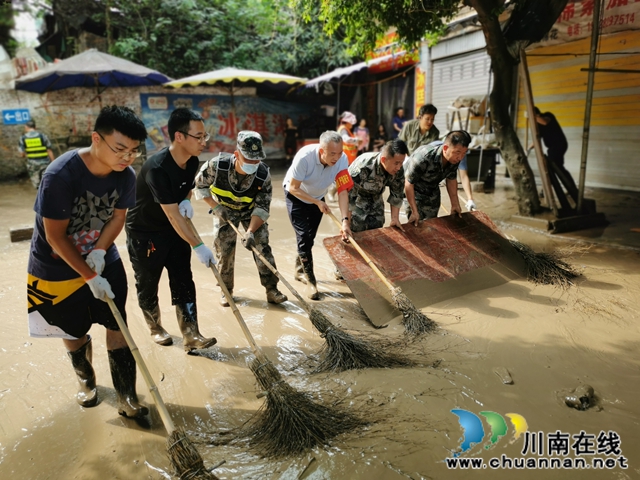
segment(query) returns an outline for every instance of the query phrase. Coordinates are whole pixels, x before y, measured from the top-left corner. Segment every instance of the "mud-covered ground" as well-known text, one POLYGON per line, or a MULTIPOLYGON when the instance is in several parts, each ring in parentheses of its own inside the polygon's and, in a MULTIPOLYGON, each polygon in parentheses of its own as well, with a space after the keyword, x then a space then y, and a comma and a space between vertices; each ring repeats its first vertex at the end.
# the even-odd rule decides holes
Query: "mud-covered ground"
MULTIPOLYGON (((122 234, 117 240, 130 280, 128 311, 130 328, 176 424, 191 432, 208 466, 224 462, 214 473, 221 478, 345 479, 502 478, 640 479, 640 372, 638 312, 640 308, 640 249, 640 233, 630 233, 627 222, 639 195, 590 191, 611 222, 610 227, 554 237, 502 222, 516 211, 509 182, 501 177, 494 194, 477 194, 477 204, 507 233, 539 250, 573 247, 572 262, 584 275, 567 291, 519 280, 481 291, 459 291, 459 296, 422 310, 440 325, 440 331, 407 348, 421 363, 413 368, 352 371, 336 374, 311 374, 299 365, 324 344, 295 300, 278 306, 267 303, 249 252, 238 246, 235 291, 240 311, 256 340, 293 388, 311 393, 319 402, 340 398, 348 408, 372 421, 369 427, 334 438, 330 446, 279 460, 263 459, 241 446, 215 445, 222 432, 242 425, 264 402, 248 365, 254 357, 231 311, 218 305, 220 294, 212 273, 193 260, 202 333, 219 339, 207 358, 185 355, 164 277, 161 287, 161 310, 167 330, 173 335, 175 345, 163 348, 152 343, 135 299, 133 277, 122 234), (484 420, 485 439, 460 457, 485 460, 480 469, 449 469, 446 459, 460 451, 463 431, 452 409, 496 412, 506 419, 509 431, 491 446, 491 429, 484 420), (583 458, 590 466, 594 458, 610 459, 615 468, 511 469, 499 462, 498 468, 488 462, 503 455, 510 458, 583 458), (523 452, 526 433, 514 441, 514 429, 507 413, 525 417, 529 432, 542 432, 546 449, 523 452), (573 388, 586 383, 595 388, 595 405, 585 412, 566 407, 562 398, 573 388), (506 386, 494 371, 501 366, 510 372, 514 384, 506 386), (552 439, 553 453, 546 442, 552 439)), ((100 404, 87 410, 75 404, 76 381, 61 340, 28 338, 26 318, 26 271, 29 242, 9 242, 9 228, 33 223, 33 191, 27 181, 2 185, 0 192, 0 313, 2 318, 0 356, 0 479, 170 479, 165 445, 166 433, 155 407, 144 425, 117 415, 102 327, 92 329, 100 404)), ((316 270, 323 299, 315 304, 330 320, 365 335, 380 334, 397 340, 404 333, 397 317, 386 329, 376 331, 363 314, 346 285, 333 279, 333 266, 320 240, 338 233, 333 224, 325 218, 315 245, 316 270)), ((285 277, 304 293, 304 286, 292 280, 296 241, 288 220, 280 183, 285 170, 273 168, 275 192, 269 224, 275 259, 285 277)), ((204 204, 197 201, 195 222, 206 242, 211 240, 211 221, 204 204)), ((153 403, 140 374, 137 388, 142 401, 153 403)))

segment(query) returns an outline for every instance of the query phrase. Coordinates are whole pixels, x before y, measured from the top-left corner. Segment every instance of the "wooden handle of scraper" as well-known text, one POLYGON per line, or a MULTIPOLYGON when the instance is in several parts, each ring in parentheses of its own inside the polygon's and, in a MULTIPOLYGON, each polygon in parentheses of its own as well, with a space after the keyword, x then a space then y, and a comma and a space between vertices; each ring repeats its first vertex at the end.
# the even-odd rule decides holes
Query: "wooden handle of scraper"
MULTIPOLYGON (((228 302, 240 326, 256 357, 259 357, 261 360, 265 358, 264 354, 255 341, 239 311, 233 299, 232 295, 227 288, 216 266, 211 263, 210 268, 214 274, 224 295, 228 302)), ((200 236, 190 218, 185 217, 184 219, 189 226, 199 242, 203 242, 200 236)))
MULTIPOLYGON (((390 290, 394 290, 396 288, 384 275, 372 261, 366 253, 357 243, 352 236, 349 236, 349 240, 356 250, 358 251, 365 261, 373 270, 383 282, 390 290)), ((342 225, 332 212, 330 212, 326 215, 329 215, 340 229, 342 229, 342 225)))
POLYGON ((104 297, 124 337, 127 344, 133 355, 137 365, 141 372, 146 384, 157 407, 162 421, 169 435, 175 430, 175 426, 161 397, 158 389, 127 326, 120 312, 112 299, 104 297))
MULTIPOLYGON (((293 294, 300 302, 309 315, 311 312, 311 308, 305 300, 271 263, 258 251, 256 247, 252 247, 252 250, 255 254, 267 267, 270 271, 280 279, 283 283, 293 294)), ((237 235, 241 236, 241 233, 237 227, 232 223, 228 222, 237 235)))

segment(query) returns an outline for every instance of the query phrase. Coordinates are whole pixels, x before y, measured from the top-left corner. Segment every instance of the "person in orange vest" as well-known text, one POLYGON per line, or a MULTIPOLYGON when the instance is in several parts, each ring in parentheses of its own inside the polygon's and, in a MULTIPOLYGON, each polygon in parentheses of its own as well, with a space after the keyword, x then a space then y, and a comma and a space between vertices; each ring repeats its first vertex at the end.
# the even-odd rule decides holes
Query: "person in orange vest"
POLYGON ((19 141, 19 148, 22 156, 27 158, 27 171, 34 188, 38 189, 44 172, 48 166, 55 158, 54 154, 51 148, 51 143, 47 136, 37 131, 35 121, 29 120, 25 125, 25 132, 21 137, 19 141))
POLYGON ((343 151, 346 155, 350 165, 358 157, 358 146, 359 140, 353 132, 352 129, 357 122, 356 117, 353 113, 346 111, 340 115, 340 124, 338 127, 337 131, 341 136, 343 140, 343 151))

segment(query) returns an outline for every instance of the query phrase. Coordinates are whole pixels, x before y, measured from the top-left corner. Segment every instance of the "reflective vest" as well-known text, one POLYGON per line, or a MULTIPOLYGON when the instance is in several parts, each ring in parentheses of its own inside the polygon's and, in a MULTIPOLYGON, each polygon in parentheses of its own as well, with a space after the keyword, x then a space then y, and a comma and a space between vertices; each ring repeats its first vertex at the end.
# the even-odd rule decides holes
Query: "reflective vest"
POLYGON ((233 154, 221 153, 218 157, 215 180, 209 189, 215 197, 218 203, 226 207, 236 210, 246 210, 252 208, 255 202, 255 198, 264 185, 269 173, 269 169, 264 163, 260 163, 257 171, 251 184, 244 190, 238 190, 231 186, 230 178, 232 165, 233 154))
POLYGON ((37 160, 48 158, 47 148, 44 143, 41 135, 39 134, 35 137, 24 137, 23 140, 25 147, 25 153, 28 159, 37 160))
MULTIPOLYGON (((357 158, 358 154, 358 147, 357 143, 353 144, 349 144, 343 141, 343 152, 347 155, 349 165, 357 158)), ((343 129, 351 138, 357 138, 353 133, 349 132, 345 126, 341 125, 337 131, 342 135, 343 129)))

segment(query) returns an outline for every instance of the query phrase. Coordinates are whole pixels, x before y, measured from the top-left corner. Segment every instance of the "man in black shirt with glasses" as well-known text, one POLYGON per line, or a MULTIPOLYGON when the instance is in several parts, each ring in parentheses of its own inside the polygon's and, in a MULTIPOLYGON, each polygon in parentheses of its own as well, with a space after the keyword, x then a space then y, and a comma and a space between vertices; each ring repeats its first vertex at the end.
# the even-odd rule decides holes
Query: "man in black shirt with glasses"
POLYGON ((198 155, 202 152, 209 137, 205 130, 203 118, 197 113, 187 108, 178 108, 172 112, 167 126, 172 145, 151 156, 143 165, 136 182, 136 205, 128 212, 126 226, 128 251, 135 274, 138 301, 154 341, 161 345, 172 345, 172 338, 161 325, 160 311, 158 303, 158 286, 163 269, 167 269, 172 299, 183 338, 184 351, 207 348, 215 344, 217 339, 202 337, 198 328, 195 286, 190 265, 191 249, 205 266, 215 263, 212 251, 195 237, 184 217, 192 218, 194 212, 190 200, 195 178, 199 165, 198 155))

